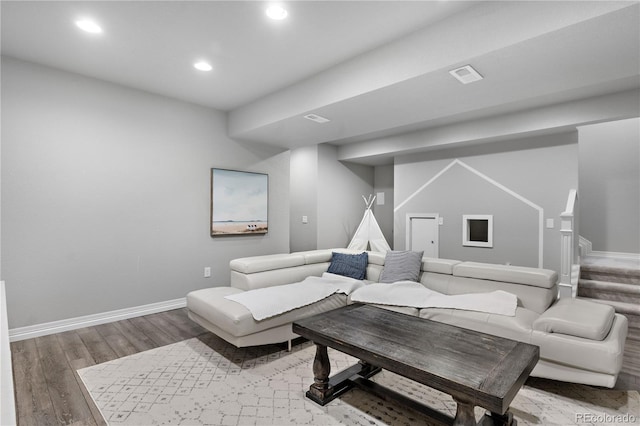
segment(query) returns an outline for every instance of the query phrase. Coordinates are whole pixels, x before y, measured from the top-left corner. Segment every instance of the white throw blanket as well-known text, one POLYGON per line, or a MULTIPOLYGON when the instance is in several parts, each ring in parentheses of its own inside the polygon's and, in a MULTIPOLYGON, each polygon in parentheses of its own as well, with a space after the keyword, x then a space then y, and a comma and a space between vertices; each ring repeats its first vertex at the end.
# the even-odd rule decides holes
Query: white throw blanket
POLYGON ((392 284, 371 284, 358 289, 351 294, 351 301, 358 302, 420 308, 448 308, 483 312, 509 316, 515 316, 517 304, 517 296, 501 290, 485 293, 475 293, 455 295, 447 295, 431 290, 416 282, 408 281, 400 281, 392 284))
POLYGON ((311 304, 330 296, 335 293, 343 293, 348 295, 365 284, 362 281, 326 273, 321 277, 307 277, 303 282, 257 289, 226 296, 225 298, 241 304, 250 311, 255 320, 261 320, 311 304))

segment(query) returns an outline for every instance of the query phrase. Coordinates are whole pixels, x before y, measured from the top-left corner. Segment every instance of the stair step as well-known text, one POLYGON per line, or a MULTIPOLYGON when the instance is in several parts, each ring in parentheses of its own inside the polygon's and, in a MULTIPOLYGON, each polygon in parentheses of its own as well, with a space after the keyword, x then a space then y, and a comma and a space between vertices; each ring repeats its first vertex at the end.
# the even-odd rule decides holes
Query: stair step
POLYGON ((628 331, 627 339, 635 340, 636 341, 640 342, 640 329, 634 328, 629 328, 628 331))
POLYGON ((595 280, 585 279, 579 279, 579 287, 594 289, 600 290, 608 292, 617 292, 622 293, 635 294, 640 295, 640 284, 632 283, 622 283, 616 282, 595 280))
POLYGON ((596 265, 582 264, 580 271, 580 278, 585 279, 608 282, 612 282, 632 284, 640 285, 640 269, 615 267, 596 265))
MULTIPOLYGON (((582 298, 588 298, 601 301, 620 303, 636 306, 640 306, 640 285, 624 283, 617 283, 595 280, 590 280, 580 279, 577 288, 577 295, 582 298)), ((630 309, 624 308, 627 312, 630 309)))
POLYGON ((629 254, 631 253, 622 256, 610 255, 599 255, 589 254, 580 258, 580 263, 588 267, 604 267, 640 270, 640 254, 629 254))

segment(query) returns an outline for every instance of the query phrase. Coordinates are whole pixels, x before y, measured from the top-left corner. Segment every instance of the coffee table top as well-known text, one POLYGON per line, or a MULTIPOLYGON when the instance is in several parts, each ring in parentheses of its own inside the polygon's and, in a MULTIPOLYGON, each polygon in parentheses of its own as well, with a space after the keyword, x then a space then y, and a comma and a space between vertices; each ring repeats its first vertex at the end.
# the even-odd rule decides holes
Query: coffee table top
POLYGON ((355 304, 293 322, 293 331, 319 344, 334 348, 374 365, 401 375, 431 387, 495 412, 504 413, 537 362, 539 355, 539 347, 532 345, 368 305, 355 304))

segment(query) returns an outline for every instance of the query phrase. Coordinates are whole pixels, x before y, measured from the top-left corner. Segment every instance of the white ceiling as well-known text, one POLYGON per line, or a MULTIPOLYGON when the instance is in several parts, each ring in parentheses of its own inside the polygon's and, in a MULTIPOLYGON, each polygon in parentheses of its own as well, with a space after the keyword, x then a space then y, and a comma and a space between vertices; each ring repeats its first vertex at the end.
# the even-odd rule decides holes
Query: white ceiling
POLYGON ((290 17, 283 21, 272 21, 265 16, 267 1, 2 1, 2 54, 19 58, 227 111, 233 109, 326 69, 338 63, 402 36, 470 5, 464 2, 378 1, 302 1, 286 2, 290 17), (73 23, 80 17, 91 17, 103 27, 104 33, 98 36, 81 33, 73 23), (191 66, 199 58, 209 60, 214 67, 214 72, 202 74, 191 66))
POLYGON ((229 134, 238 139, 290 148, 325 142, 341 145, 389 135, 611 93, 640 87, 640 6, 638 1, 471 2, 449 1, 285 1, 290 16, 284 21, 270 21, 263 14, 268 2, 242 1, 151 1, 123 2, 1 1, 1 54, 110 81, 229 112, 229 134), (460 85, 447 71, 470 62, 486 79, 470 85, 460 85), (92 17, 101 24, 105 32, 99 36, 82 33, 72 24, 78 17, 92 17), (215 70, 206 74, 191 67, 198 59, 210 60, 215 70), (311 112, 332 119, 323 126, 301 118, 311 112))

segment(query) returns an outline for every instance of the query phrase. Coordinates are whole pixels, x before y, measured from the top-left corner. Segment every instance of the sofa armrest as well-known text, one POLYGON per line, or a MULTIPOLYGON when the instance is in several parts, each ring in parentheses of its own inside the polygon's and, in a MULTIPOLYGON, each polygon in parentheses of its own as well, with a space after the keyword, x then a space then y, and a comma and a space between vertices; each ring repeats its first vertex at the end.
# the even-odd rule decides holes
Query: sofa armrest
POLYGON ((575 299, 565 298, 558 301, 540 316, 537 320, 533 322, 533 329, 548 333, 555 333, 569 335, 599 341, 604 340, 608 334, 611 328, 614 319, 615 311, 613 307, 608 305, 579 299, 575 299))

